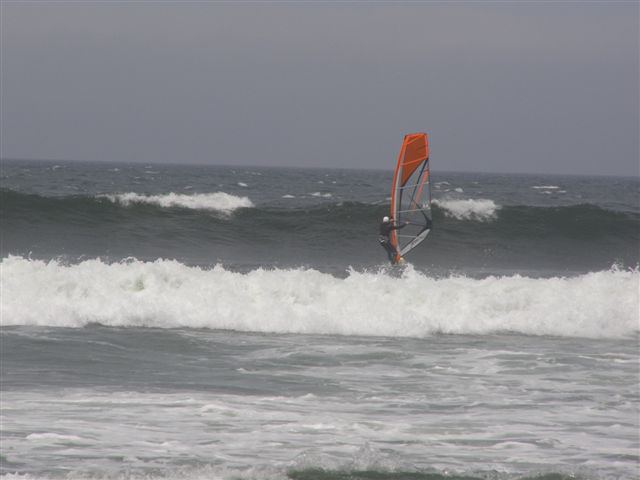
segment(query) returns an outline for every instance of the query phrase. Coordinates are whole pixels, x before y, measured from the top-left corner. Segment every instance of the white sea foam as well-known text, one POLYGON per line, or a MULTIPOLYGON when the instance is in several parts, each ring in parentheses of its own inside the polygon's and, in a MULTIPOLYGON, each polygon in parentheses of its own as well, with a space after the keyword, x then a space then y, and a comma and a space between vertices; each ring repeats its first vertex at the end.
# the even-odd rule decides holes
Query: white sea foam
POLYGON ((242 182, 238 182, 237 185, 241 187, 248 187, 248 185, 246 183, 242 182))
POLYGON ((446 216, 452 217, 461 220, 472 220, 485 221, 495 219, 500 206, 495 204, 494 200, 486 199, 468 199, 464 200, 448 199, 439 199, 432 202, 444 210, 446 216))
POLYGON ((77 436, 73 435, 65 435, 54 433, 46 432, 44 433, 33 433, 26 436, 26 440, 35 441, 55 442, 68 443, 86 443, 87 440, 77 436))
POLYGON ((332 197, 332 194, 330 193, 313 192, 312 194, 311 192, 311 196, 317 197, 330 198, 332 197))
POLYGON ((229 213, 239 208, 249 208, 254 206, 249 198, 236 196, 221 192, 188 195, 184 194, 171 193, 160 195, 143 195, 132 192, 129 193, 102 195, 100 197, 125 206, 138 203, 142 203, 151 204, 166 208, 171 207, 179 207, 193 209, 213 210, 222 212, 229 213))
POLYGON ((548 190, 555 190, 560 188, 559 186, 551 185, 542 185, 540 186, 532 186, 531 188, 535 189, 548 190))
POLYGON ((352 272, 344 279, 310 269, 270 270, 259 269, 246 273, 231 272, 220 266, 210 269, 186 266, 176 261, 160 260, 153 262, 131 261, 109 264, 96 259, 73 265, 10 256, 0 263, 1 296, 0 315, 3 325, 36 325, 82 327, 94 322, 110 326, 187 327, 261 332, 424 337, 438 332, 454 334, 486 334, 502 331, 518 332, 523 334, 610 338, 632 335, 640 329, 638 315, 640 272, 613 269, 569 278, 536 279, 518 276, 475 279, 460 277, 433 279, 408 268, 399 279, 383 273, 352 272))
POLYGON ((295 198, 295 196, 294 195, 286 194, 282 196, 282 198, 289 199, 295 198))

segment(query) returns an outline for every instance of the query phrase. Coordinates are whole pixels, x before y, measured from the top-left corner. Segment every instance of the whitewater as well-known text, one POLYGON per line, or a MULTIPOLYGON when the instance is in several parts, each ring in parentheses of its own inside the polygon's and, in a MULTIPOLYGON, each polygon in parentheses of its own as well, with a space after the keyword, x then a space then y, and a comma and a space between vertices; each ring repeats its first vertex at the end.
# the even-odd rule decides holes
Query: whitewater
POLYGON ((187 266, 171 259, 146 262, 131 259, 111 264, 95 259, 69 265, 54 260, 47 262, 11 256, 1 263, 0 274, 3 300, 0 305, 3 325, 25 325, 81 327, 95 323, 111 326, 137 326, 166 328, 187 327, 259 332, 422 337, 438 333, 479 334, 514 332, 530 335, 547 335, 610 338, 630 336, 638 332, 638 306, 640 302, 640 272, 615 269, 568 278, 491 277, 476 279, 460 276, 432 278, 409 267, 398 276, 389 275, 387 271, 369 272, 349 271, 345 279, 311 269, 259 269, 246 273, 233 272, 219 265, 209 269, 187 266))
MULTIPOLYGON (((119 194, 106 194, 97 197, 99 198, 103 197, 115 203, 119 203, 125 206, 129 206, 133 204, 147 204, 156 205, 162 207, 179 207, 191 209, 195 209, 210 210, 230 213, 239 208, 249 208, 254 206, 249 197, 241 197, 228 194, 224 192, 217 192, 206 194, 179 194, 172 192, 162 195, 141 195, 134 192, 119 194)), ((239 186, 248 186, 239 181, 239 186)))
POLYGON ((433 228, 426 241, 409 254, 406 268, 391 268, 377 242, 378 222, 389 210, 390 172, 362 170, 251 168, 3 160, 0 193, 0 475, 8 480, 116 479, 333 480, 634 480, 640 477, 640 356, 640 210, 637 179, 619 178, 433 172, 433 228))

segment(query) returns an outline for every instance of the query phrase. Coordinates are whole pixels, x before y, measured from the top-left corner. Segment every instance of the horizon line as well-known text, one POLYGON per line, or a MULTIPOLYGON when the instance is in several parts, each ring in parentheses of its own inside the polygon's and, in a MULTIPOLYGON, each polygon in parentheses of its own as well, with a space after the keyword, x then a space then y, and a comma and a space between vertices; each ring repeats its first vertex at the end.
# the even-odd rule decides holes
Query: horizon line
MULTIPOLYGON (((83 163, 88 164, 96 163, 103 164, 117 164, 138 165, 142 164, 163 165, 175 167, 186 166, 203 166, 237 168, 260 168, 318 170, 324 169, 343 170, 378 171, 382 172, 387 171, 393 172, 393 165, 388 169, 377 167, 369 167, 365 168, 361 167, 306 166, 274 165, 262 165, 242 164, 238 165, 211 163, 203 163, 195 161, 189 161, 180 163, 156 161, 154 162, 143 161, 107 160, 87 160, 71 159, 37 158, 0 157, 0 164, 5 161, 26 162, 46 162, 50 163, 61 162, 83 163)), ((591 174, 569 173, 556 173, 499 171, 457 170, 441 170, 436 168, 435 171, 447 173, 487 174, 492 175, 517 175, 530 176, 539 175, 558 176, 581 177, 601 177, 624 178, 635 178, 640 180, 640 171, 634 174, 615 174, 601 173, 591 174)))

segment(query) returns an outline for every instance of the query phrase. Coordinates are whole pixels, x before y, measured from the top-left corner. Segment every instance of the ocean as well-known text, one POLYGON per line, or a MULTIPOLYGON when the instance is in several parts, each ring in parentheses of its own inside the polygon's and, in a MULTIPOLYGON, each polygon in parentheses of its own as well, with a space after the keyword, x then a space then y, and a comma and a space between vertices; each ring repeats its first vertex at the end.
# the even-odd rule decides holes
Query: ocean
POLYGON ((408 255, 405 268, 390 267, 377 239, 378 223, 388 211, 392 171, 333 169, 309 169, 2 160, 0 194, 0 357, 1 390, 0 473, 4 479, 92 479, 497 480, 640 479, 640 184, 638 178, 458 173, 432 170, 434 227, 426 241, 408 255))

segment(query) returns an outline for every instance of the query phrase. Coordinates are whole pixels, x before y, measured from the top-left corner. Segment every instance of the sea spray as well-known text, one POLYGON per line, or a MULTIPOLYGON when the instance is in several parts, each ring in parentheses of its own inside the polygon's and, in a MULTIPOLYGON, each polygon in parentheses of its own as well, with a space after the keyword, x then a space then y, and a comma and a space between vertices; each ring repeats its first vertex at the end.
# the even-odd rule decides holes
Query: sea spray
POLYGON ((472 220, 485 221, 495 219, 498 211, 500 207, 493 200, 485 199, 468 199, 464 200, 456 199, 444 199, 440 200, 434 200, 433 203, 442 209, 446 216, 462 220, 472 220))
POLYGON ((178 207, 192 209, 211 210, 229 213, 239 208, 249 208, 254 206, 249 197, 239 197, 223 192, 192 194, 190 195, 171 193, 160 195, 143 195, 132 192, 127 193, 100 195, 99 198, 106 198, 114 203, 118 203, 124 206, 129 206, 132 204, 150 204, 159 206, 164 208, 173 207, 178 207))
POLYGON ((639 330, 638 315, 640 273, 636 270, 613 269, 571 277, 531 278, 518 275, 477 279, 459 276, 435 279, 409 268, 398 278, 385 272, 350 271, 345 279, 311 269, 256 269, 246 273, 233 272, 219 265, 211 269, 188 266, 173 260, 146 262, 135 260, 110 263, 95 259, 67 265, 55 260, 47 262, 11 256, 1 262, 2 296, 0 310, 3 325, 36 325, 80 327, 95 323, 111 326, 178 327, 264 332, 404 337, 424 337, 438 333, 455 334, 488 334, 499 332, 576 337, 615 338, 633 335, 639 330))

